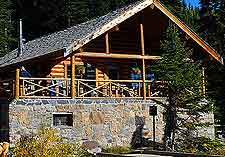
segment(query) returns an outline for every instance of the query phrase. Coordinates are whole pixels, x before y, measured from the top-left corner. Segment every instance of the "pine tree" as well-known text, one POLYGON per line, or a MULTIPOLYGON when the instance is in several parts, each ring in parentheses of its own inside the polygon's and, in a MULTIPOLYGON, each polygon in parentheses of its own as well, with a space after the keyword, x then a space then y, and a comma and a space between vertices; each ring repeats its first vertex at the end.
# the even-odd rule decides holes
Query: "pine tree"
POLYGON ((162 1, 170 11, 178 17, 181 18, 182 10, 182 1, 180 0, 162 0, 162 1))
POLYGON ((109 11, 110 13, 110 1, 108 0, 107 1, 101 0, 89 0, 90 2, 89 1, 90 5, 90 14, 92 18, 104 15, 108 13, 109 11))
POLYGON ((183 20, 185 24, 186 24, 196 32, 198 31, 199 27, 198 18, 199 20, 199 9, 197 8, 192 7, 189 3, 189 5, 186 4, 184 0, 183 0, 182 5, 182 11, 181 16, 182 22, 183 20))
POLYGON ((0 33, 0 57, 4 55, 9 51, 11 47, 13 42, 15 42, 15 40, 12 35, 13 33, 13 29, 11 21, 11 12, 12 14, 11 4, 9 0, 0 0, 0 33))
MULTIPOLYGON (((28 1, 18 0, 16 1, 11 1, 14 5, 16 11, 15 12, 13 18, 16 23, 18 23, 19 19, 23 19, 23 30, 24 38, 28 41, 33 39, 62 29, 65 28, 65 20, 63 16, 64 2, 64 0, 53 0, 49 1, 43 0, 30 0, 28 1)), ((18 24, 14 27, 18 28, 18 24)))
POLYGON ((65 5, 65 11, 64 13, 67 20, 67 24, 68 26, 72 26, 79 23, 87 21, 90 17, 89 12, 89 0, 81 0, 83 1, 77 0, 67 0, 64 5, 65 5))
POLYGON ((199 29, 200 34, 203 38, 204 39, 208 42, 214 47, 214 41, 216 40, 215 38, 215 34, 214 34, 216 26, 216 22, 214 12, 214 5, 213 0, 201 0, 200 3, 200 8, 201 8, 199 13, 200 15, 200 21, 201 25, 199 29))
POLYGON ((158 76, 158 80, 163 80, 167 81, 168 91, 168 95, 167 97, 169 104, 165 105, 166 111, 165 113, 166 123, 164 135, 164 142, 167 147, 174 148, 175 143, 175 138, 179 138, 177 140, 183 140, 191 137, 191 130, 195 130, 195 126, 199 123, 198 119, 199 115, 199 112, 203 112, 209 109, 200 102, 202 98, 201 86, 202 75, 200 65, 196 63, 191 59, 192 51, 185 48, 184 42, 182 42, 179 36, 180 35, 177 26, 171 24, 168 29, 165 37, 162 42, 161 46, 162 54, 163 52, 162 58, 157 65, 154 66, 154 70, 158 76), (178 115, 183 114, 190 116, 191 121, 186 121, 178 115))
MULTIPOLYGON (((123 6, 124 5, 130 2, 128 0, 110 0, 110 9, 113 10, 117 9, 119 7, 123 6)), ((130 3, 131 3, 131 2, 130 3)))
POLYGON ((183 0, 162 0, 162 1, 171 12, 179 18, 186 24, 194 30, 196 30, 197 32, 198 28, 199 24, 198 25, 199 12, 198 8, 193 8, 192 6, 185 4, 187 3, 183 0))
MULTIPOLYGON (((225 56, 225 44, 224 46, 225 40, 225 18, 224 20, 225 12, 225 5, 223 0, 202 0, 201 2, 200 19, 199 24, 200 22, 200 27, 199 32, 204 32, 201 34, 203 38, 209 42, 209 44, 213 46, 221 56, 225 56)), ((225 92, 224 94, 225 85, 224 81, 225 75, 225 67, 220 64, 218 64, 210 63, 207 68, 207 77, 208 95, 212 97, 215 101, 216 112, 215 113, 216 122, 221 125, 225 127, 225 116, 224 118, 225 111, 224 107, 225 99, 225 92)))

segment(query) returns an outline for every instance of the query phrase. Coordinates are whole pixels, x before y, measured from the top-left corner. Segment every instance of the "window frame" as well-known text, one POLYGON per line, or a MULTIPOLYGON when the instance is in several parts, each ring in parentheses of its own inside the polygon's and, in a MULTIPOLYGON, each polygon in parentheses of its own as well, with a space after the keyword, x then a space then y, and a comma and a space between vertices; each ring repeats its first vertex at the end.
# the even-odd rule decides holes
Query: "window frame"
POLYGON ((72 127, 73 125, 73 112, 55 112, 53 113, 52 114, 52 119, 53 117, 52 125, 56 127, 59 126, 65 126, 72 127), (59 122, 59 119, 61 118, 65 118, 63 121, 62 119, 60 124, 59 122))

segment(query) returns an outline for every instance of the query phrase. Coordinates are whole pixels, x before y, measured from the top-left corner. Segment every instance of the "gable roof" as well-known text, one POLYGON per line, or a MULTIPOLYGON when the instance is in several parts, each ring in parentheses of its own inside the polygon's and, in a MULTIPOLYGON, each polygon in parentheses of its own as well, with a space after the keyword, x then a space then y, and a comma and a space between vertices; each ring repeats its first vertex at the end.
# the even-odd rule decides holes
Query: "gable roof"
POLYGON ((124 21, 144 9, 153 4, 167 16, 171 20, 174 22, 186 33, 213 57, 220 62, 223 63, 223 61, 219 54, 203 40, 193 31, 186 25, 182 22, 169 11, 157 0, 142 0, 135 3, 126 6, 122 8, 95 19, 88 21, 58 32, 27 42, 24 46, 22 55, 17 57, 18 49, 13 50, 0 59, 0 68, 32 59, 43 56, 47 54, 53 53, 60 50, 64 50, 64 56, 66 56, 72 52, 78 49, 87 43, 101 35, 124 21))

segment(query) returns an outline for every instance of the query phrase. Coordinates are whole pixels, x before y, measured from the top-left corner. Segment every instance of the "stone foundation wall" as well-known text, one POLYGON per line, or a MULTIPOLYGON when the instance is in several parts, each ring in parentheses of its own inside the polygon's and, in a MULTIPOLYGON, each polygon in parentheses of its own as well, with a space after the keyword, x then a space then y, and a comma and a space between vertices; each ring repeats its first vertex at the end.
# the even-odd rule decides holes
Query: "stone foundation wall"
POLYGON ((117 100, 109 99, 107 100, 20 100, 11 102, 9 108, 10 143, 14 143, 23 135, 27 135, 35 133, 40 126, 45 126, 54 128, 66 139, 70 141, 79 141, 83 139, 93 140, 97 141, 102 145, 122 145, 127 146, 130 144, 132 136, 138 125, 144 123, 149 130, 148 138, 152 138, 152 117, 149 116, 149 106, 156 105, 158 108, 158 114, 156 117, 156 141, 161 142, 163 136, 164 126, 164 122, 163 115, 164 109, 150 100, 145 101, 141 100, 134 100, 130 99, 124 100, 117 100), (73 112, 73 126, 53 126, 53 114, 62 112, 73 112))

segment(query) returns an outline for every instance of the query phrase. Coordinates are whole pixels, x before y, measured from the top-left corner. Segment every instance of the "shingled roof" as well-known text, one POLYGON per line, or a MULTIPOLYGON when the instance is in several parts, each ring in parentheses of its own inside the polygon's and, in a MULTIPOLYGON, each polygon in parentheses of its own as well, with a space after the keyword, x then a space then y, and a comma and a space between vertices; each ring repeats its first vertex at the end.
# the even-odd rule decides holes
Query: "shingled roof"
POLYGON ((49 54, 55 53, 60 50, 64 50, 64 56, 67 56, 71 52, 78 49, 87 43, 111 29, 140 11, 153 4, 172 20, 176 23, 180 21, 184 25, 177 25, 182 29, 201 46, 210 54, 216 59, 222 63, 221 57, 206 43, 190 29, 178 19, 173 15, 157 0, 156 1, 150 0, 142 0, 135 3, 126 6, 122 8, 95 19, 77 25, 64 30, 27 42, 24 46, 22 55, 18 56, 18 48, 9 53, 4 56, 5 57, 0 58, 0 68, 14 64, 20 63, 29 60, 49 54), (181 28, 186 27, 183 29, 181 28))

